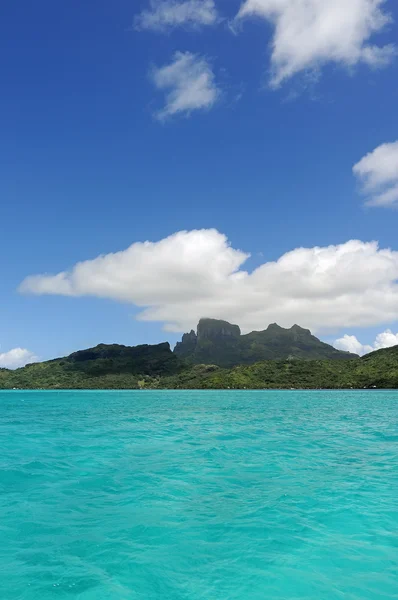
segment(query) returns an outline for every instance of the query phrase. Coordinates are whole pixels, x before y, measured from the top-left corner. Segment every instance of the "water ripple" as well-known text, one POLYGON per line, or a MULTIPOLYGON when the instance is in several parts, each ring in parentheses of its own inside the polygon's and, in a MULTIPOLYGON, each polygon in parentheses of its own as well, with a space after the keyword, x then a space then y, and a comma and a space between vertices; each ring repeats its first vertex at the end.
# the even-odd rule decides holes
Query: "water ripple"
POLYGON ((0 392, 0 562, 4 574, 0 579, 0 598, 6 600, 265 600, 397 600, 398 532, 398 395, 394 392, 0 392))

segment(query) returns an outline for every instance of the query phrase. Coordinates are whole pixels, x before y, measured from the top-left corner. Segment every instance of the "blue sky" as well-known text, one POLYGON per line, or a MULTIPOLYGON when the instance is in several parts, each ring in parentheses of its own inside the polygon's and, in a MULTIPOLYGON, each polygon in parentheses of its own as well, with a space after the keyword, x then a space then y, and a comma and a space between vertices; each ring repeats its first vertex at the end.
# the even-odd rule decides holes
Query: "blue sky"
POLYGON ((199 0, 151 2, 26 2, 3 2, 0 9, 2 94, 1 127, 1 262, 0 363, 11 366, 24 361, 25 354, 10 362, 7 354, 18 347, 44 360, 103 342, 133 344, 177 340, 184 329, 194 325, 198 316, 224 316, 247 329, 262 329, 275 320, 285 326, 299 322, 330 342, 347 334, 368 345, 387 330, 398 333, 398 212, 398 62, 394 46, 398 38, 398 8, 393 1, 359 0, 351 13, 340 0, 331 0, 327 14, 320 0, 302 3, 291 0, 199 0), (87 263, 83 275, 75 275, 74 266, 146 241, 154 243, 101 263, 87 263), (365 243, 377 240, 380 249, 365 243), (57 279, 48 276, 71 271, 57 279), (363 244, 346 246, 351 239, 363 244), (289 252, 287 259, 270 264, 289 252))

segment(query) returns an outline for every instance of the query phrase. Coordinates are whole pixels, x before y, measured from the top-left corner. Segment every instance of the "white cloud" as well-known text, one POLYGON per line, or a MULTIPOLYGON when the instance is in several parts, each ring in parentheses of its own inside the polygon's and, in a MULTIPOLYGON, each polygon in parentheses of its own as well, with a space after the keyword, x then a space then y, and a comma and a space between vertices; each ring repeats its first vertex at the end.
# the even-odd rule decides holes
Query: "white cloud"
POLYGON ((354 173, 362 185, 363 191, 369 198, 366 204, 370 206, 389 206, 398 205, 398 141, 391 143, 386 143, 379 146, 360 160, 353 168, 354 173))
POLYGON ((189 114, 195 110, 209 109, 214 105, 219 97, 220 92, 216 85, 214 73, 208 61, 204 58, 189 52, 176 52, 171 63, 162 67, 153 69, 151 75, 155 86, 160 90, 166 90, 166 105, 156 115, 158 119, 163 120, 177 114, 189 114))
POLYGON ((363 345, 355 336, 346 334, 343 337, 336 340, 333 345, 338 349, 355 353, 361 356, 373 351, 398 345, 398 333, 394 334, 391 330, 387 329, 387 330, 377 335, 373 345, 363 345))
POLYGON ((271 84, 277 88, 283 81, 302 71, 318 69, 327 63, 336 63, 350 68, 359 63, 364 63, 372 67, 379 67, 388 64, 395 53, 395 48, 391 45, 381 47, 368 43, 372 35, 382 30, 391 20, 390 16, 383 10, 386 0, 244 0, 236 19, 255 16, 266 19, 274 25, 271 60, 272 66, 271 84))
POLYGON ((333 344, 335 348, 362 356, 365 354, 373 351, 373 347, 369 345, 364 345, 353 335, 346 334, 341 338, 337 339, 333 344))
POLYGON ((214 25, 218 20, 217 11, 215 5, 214 0, 188 0, 184 1, 174 0, 150 0, 150 10, 145 10, 135 18, 135 27, 140 30, 166 31, 183 26, 194 27, 214 25))
POLYGON ((22 367, 29 363, 37 361, 39 359, 33 353, 26 349, 20 348, 16 348, 4 353, 0 353, 0 368, 15 369, 22 367))
POLYGON ((95 296, 133 304, 144 309, 138 317, 143 320, 164 322, 168 331, 184 331, 195 326, 199 318, 205 316, 225 319, 240 324, 243 330, 264 329, 271 321, 287 327, 297 323, 314 331, 324 332, 343 327, 362 327, 394 322, 398 317, 398 252, 379 248, 376 242, 367 243, 354 240, 337 246, 306 248, 298 248, 281 256, 276 262, 266 262, 249 274, 241 268, 250 255, 232 247, 225 236, 213 229, 177 233, 157 242, 134 243, 126 250, 78 263, 69 272, 29 277, 21 284, 20 291, 27 293, 75 296, 95 296))
POLYGON ((376 350, 384 348, 388 348, 393 346, 398 345, 398 333, 394 334, 388 329, 382 333, 378 334, 373 347, 376 350))

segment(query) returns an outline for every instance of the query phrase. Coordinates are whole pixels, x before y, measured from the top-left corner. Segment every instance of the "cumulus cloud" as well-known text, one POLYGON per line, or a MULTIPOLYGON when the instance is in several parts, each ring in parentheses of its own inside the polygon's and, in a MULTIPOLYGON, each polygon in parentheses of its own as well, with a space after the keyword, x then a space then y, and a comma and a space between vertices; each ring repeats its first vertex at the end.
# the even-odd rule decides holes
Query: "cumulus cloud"
POLYGON ((11 350, 0 354, 0 368, 15 369, 22 367, 29 363, 34 362, 38 360, 34 353, 26 349, 20 348, 15 348, 11 350))
POLYGON ((198 319, 204 316, 226 319, 240 324, 243 330, 264 329, 271 321, 287 327, 297 323, 320 333, 343 327, 362 327, 394 322, 398 317, 398 252, 388 249, 380 249, 376 242, 367 243, 355 240, 337 246, 306 248, 298 248, 287 253, 274 262, 265 262, 249 274, 242 267, 250 255, 231 246, 225 235, 211 229, 178 232, 158 242, 134 243, 125 250, 78 263, 71 270, 52 275, 29 276, 20 286, 20 291, 35 294, 54 294, 70 296, 95 296, 133 304, 143 309, 138 318, 142 320, 164 322, 168 331, 184 331, 195 326, 198 319))
POLYGON ((366 204, 370 206, 389 207, 398 205, 398 141, 395 142, 382 144, 362 158, 353 168, 354 175, 358 178, 364 192, 368 197, 366 204))
POLYGON ((151 76, 156 87, 160 90, 166 90, 166 103, 163 109, 156 113, 156 117, 163 120, 178 114, 189 115, 192 111, 210 109, 216 102, 220 95, 220 91, 217 86, 212 68, 206 59, 190 52, 176 52, 171 63, 159 68, 155 67, 152 71, 151 76))
POLYGON ((392 347, 398 345, 398 333, 394 334, 391 330, 387 329, 387 330, 377 335, 373 345, 363 345, 355 336, 346 334, 343 337, 336 340, 333 345, 338 349, 358 354, 362 356, 370 352, 384 348, 392 347))
POLYGON ((363 356, 363 355, 373 351, 373 347, 369 345, 364 345, 353 335, 344 334, 344 336, 336 340, 332 345, 337 349, 349 352, 363 356))
POLYGON ((218 21, 218 17, 215 5, 214 0, 188 0, 184 1, 172 0, 151 0, 149 9, 143 11, 135 18, 135 28, 141 30, 151 30, 164 32, 181 26, 196 27, 213 25, 218 21))
POLYGON ((384 10, 385 0, 244 0, 237 17, 238 20, 255 16, 265 19, 274 26, 271 61, 272 65, 272 75, 271 82, 274 87, 278 87, 283 81, 302 71, 318 69, 327 63, 334 63, 350 67, 362 62, 372 67, 379 67, 388 64, 395 53, 393 45, 381 46, 372 45, 369 41, 373 34, 381 31, 391 20, 389 14, 384 10))

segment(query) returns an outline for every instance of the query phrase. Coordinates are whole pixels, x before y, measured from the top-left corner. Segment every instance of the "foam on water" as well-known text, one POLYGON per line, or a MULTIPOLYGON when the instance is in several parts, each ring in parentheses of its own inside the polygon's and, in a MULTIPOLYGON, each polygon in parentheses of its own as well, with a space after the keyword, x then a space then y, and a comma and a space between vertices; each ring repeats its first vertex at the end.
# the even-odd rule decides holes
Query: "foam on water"
POLYGON ((392 392, 26 392, 0 392, 0 600, 265 600, 389 600, 398 597, 398 393, 392 392))

